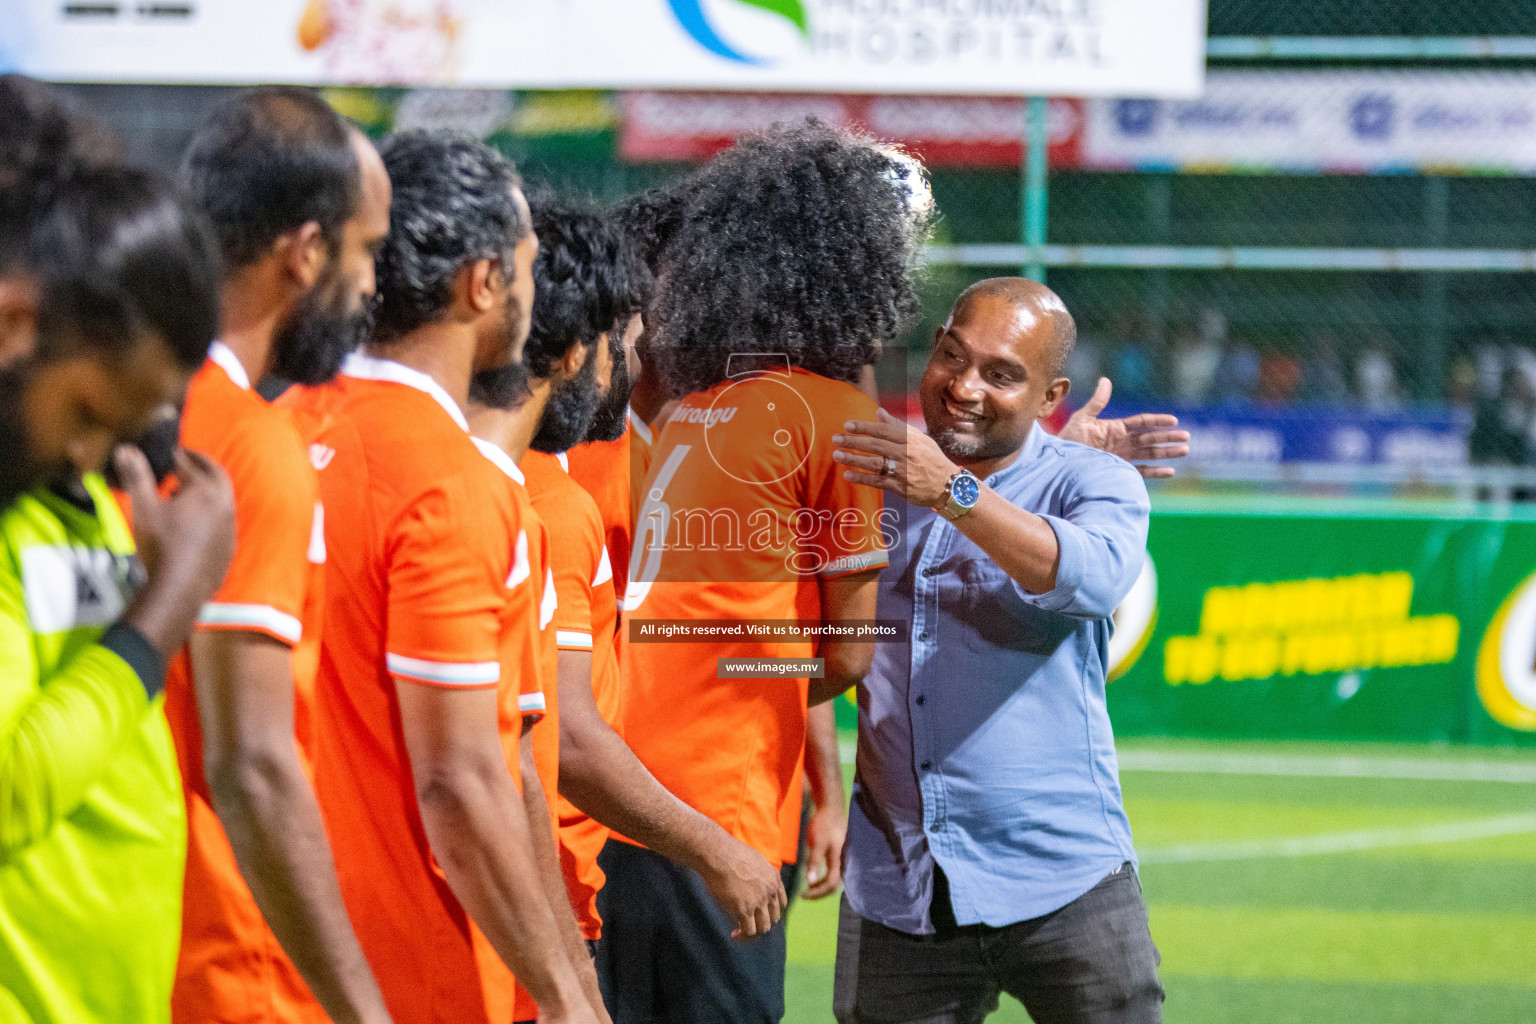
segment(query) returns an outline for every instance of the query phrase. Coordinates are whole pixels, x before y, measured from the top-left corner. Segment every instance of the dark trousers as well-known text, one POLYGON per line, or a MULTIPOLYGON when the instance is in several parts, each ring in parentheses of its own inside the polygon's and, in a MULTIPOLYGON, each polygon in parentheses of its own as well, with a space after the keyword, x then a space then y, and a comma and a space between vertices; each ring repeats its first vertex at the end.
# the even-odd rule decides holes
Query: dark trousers
POLYGON ((1002 991, 1020 1000, 1036 1024, 1159 1024, 1164 995, 1156 970, 1161 958, 1152 942, 1138 878, 1128 863, 1070 904, 1048 915, 1001 928, 955 925, 944 886, 936 886, 935 935, 909 935, 858 916, 844 897, 840 914, 833 1012, 840 1024, 978 1024, 997 1008, 1002 991))
POLYGON ((608 879, 597 900, 604 925, 595 965, 604 1001, 614 1024, 775 1024, 784 1015, 785 933, 782 920, 767 935, 742 942, 731 938, 733 923, 720 908, 697 873, 673 863, 649 850, 611 839, 598 859, 608 879))

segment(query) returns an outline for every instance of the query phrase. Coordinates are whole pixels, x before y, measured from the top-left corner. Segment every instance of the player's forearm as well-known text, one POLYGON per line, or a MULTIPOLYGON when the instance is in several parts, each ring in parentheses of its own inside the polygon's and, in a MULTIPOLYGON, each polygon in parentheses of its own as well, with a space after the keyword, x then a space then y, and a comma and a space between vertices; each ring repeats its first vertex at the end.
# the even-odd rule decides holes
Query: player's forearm
MULTIPOLYGON (((813 710, 840 696, 858 685, 868 673, 872 659, 872 648, 868 645, 855 645, 839 643, 824 643, 818 648, 817 655, 823 660, 824 678, 809 680, 808 701, 813 710)), ((831 745, 835 753, 835 738, 831 745)))
POLYGON ((714 851, 731 837, 723 829, 665 789, 651 774, 619 736, 593 709, 590 714, 579 713, 575 707, 563 705, 560 771, 560 793, 575 806, 601 824, 683 866, 702 872, 710 868, 714 851))
POLYGON ((559 853, 553 829, 551 809, 533 760, 530 736, 524 736, 523 743, 523 802, 528 821, 534 858, 567 954, 589 1000, 596 1009, 603 1005, 590 955, 571 906, 559 860, 559 853))
POLYGON ((381 993, 348 919, 318 804, 291 742, 285 751, 242 752, 225 765, 208 766, 213 803, 229 839, 239 867, 265 920, 329 1017, 338 1024, 371 1024, 390 1020, 381 993))
POLYGON ((816 809, 844 806, 845 796, 834 706, 828 701, 810 709, 808 720, 805 762, 805 768, 816 809))
POLYGON ((111 766, 122 741, 140 727, 148 708, 146 692, 159 692, 160 680, 144 681, 135 668, 116 652, 96 644, 86 647, 45 683, 40 693, 0 735, 0 859, 5 859, 47 835, 55 824, 77 807, 87 792, 111 766))
POLYGON ((1029 594, 1044 594, 1055 588, 1061 559, 1060 545, 1055 532, 1045 519, 1013 504, 983 484, 980 500, 972 511, 955 522, 957 529, 971 540, 1029 594))
POLYGON ((587 999, 569 958, 534 858, 529 823, 522 800, 503 764, 497 779, 492 766, 468 767, 437 775, 418 786, 418 802, 427 839, 454 894, 512 972, 549 1016, 562 1016, 587 999))

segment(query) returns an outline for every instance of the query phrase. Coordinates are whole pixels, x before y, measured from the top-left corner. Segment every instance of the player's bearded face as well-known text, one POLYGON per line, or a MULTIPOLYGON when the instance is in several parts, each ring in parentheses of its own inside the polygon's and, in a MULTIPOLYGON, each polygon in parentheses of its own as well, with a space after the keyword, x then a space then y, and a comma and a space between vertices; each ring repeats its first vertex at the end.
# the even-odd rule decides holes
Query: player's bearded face
POLYGON ((371 332, 376 301, 363 297, 343 272, 340 260, 333 255, 323 276, 301 301, 275 338, 273 374, 298 384, 312 387, 326 383, 336 376, 346 356, 356 349, 371 332))
POLYGON ((602 396, 584 441, 615 441, 622 435, 625 428, 627 410, 632 384, 621 339, 614 354, 609 385, 602 396))
POLYGON ((31 363, 25 360, 0 370, 0 510, 10 505, 19 495, 51 478, 50 470, 35 458, 24 411, 24 399, 31 363))
POLYGON ((597 358, 590 353, 579 371, 552 391, 537 431, 529 446, 538 451, 550 453, 563 452, 587 438, 602 399, 596 375, 597 358))

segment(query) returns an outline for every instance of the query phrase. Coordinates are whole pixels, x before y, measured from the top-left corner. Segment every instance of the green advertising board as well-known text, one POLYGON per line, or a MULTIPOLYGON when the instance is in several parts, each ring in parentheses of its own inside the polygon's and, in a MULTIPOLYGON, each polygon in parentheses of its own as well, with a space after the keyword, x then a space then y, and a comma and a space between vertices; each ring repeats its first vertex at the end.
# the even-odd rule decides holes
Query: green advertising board
POLYGON ((1518 510, 1498 517, 1484 506, 1411 503, 1266 502, 1164 498, 1154 504, 1147 569, 1116 615, 1108 699, 1118 735, 1365 739, 1536 744, 1536 514, 1518 510))

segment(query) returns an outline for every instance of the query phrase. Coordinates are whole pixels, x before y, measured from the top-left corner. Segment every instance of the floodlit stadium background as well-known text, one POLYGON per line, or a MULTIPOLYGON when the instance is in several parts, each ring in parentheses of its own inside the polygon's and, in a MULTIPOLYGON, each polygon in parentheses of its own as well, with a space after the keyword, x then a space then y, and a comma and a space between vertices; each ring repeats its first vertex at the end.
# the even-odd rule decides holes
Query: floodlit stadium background
MULTIPOLYGON (((1207 93, 1201 102, 1052 100, 1045 246, 1022 246, 1021 100, 786 97, 328 89, 331 101, 374 133, 427 123, 464 126, 507 150, 531 179, 609 199, 669 179, 739 129, 812 112, 894 133, 929 159, 941 219, 923 317, 907 348, 914 371, 949 300, 970 281, 1038 261, 1078 318, 1082 340, 1070 371, 1079 400, 1102 372, 1117 385, 1112 412, 1174 409, 1194 431, 1193 453, 1175 481, 1154 485, 1153 566, 1119 618, 1111 708, 1121 740, 1123 779, 1174 1022, 1525 1022, 1536 1018, 1536 595, 1536 468, 1536 4, 1424 0, 1210 0, 1207 93)), ((120 126, 139 157, 168 166, 224 89, 198 86, 87 85, 79 91, 120 126)), ((829 1022, 836 905, 799 903, 790 917, 789 1022, 829 1022)), ((900 405, 903 382, 886 380, 890 402, 900 405)), ((995 1019, 1024 1020, 1015 1003, 995 1019)))

